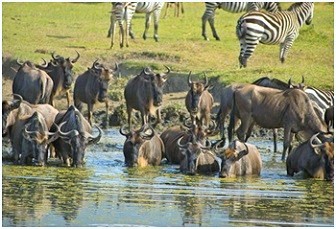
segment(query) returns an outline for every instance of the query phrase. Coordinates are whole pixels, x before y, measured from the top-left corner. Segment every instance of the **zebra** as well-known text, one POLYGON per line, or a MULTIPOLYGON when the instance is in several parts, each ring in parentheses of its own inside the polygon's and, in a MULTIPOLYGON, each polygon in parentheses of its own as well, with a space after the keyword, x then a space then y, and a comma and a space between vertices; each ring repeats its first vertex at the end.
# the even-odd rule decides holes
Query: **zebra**
POLYGON ((131 23, 134 13, 146 13, 145 29, 143 35, 143 39, 146 40, 147 38, 147 33, 150 26, 150 22, 152 14, 154 18, 154 38, 157 43, 159 37, 158 32, 159 20, 162 7, 163 9, 164 2, 141 2, 123 3, 120 2, 116 3, 112 3, 111 19, 111 23, 108 32, 108 37, 112 36, 111 41, 111 49, 113 45, 114 28, 116 20, 118 21, 121 32, 120 31, 122 38, 122 42, 119 46, 123 47, 124 36, 126 40, 126 47, 128 47, 128 34, 134 40, 134 34, 132 30, 132 26, 131 23), (123 29, 123 20, 127 21, 126 22, 126 30, 123 29))
POLYGON ((254 11, 258 11, 262 9, 264 9, 271 12, 276 12, 281 10, 279 3, 271 2, 206 2, 205 5, 205 11, 202 17, 202 36, 203 36, 205 40, 209 40, 206 34, 206 22, 208 21, 210 25, 213 35, 213 36, 216 40, 220 40, 220 39, 216 31, 214 24, 215 14, 215 10, 218 8, 222 9, 229 12, 236 13, 254 11))
POLYGON ((165 13, 163 17, 164 18, 166 18, 169 6, 170 7, 174 7, 174 15, 175 17, 179 17, 180 10, 183 15, 184 13, 184 11, 183 2, 166 2, 166 6, 165 13))
POLYGON ((236 34, 240 42, 240 53, 239 58, 240 68, 247 66, 247 59, 251 56, 259 42, 263 44, 267 44, 271 45, 276 44, 280 44, 280 53, 279 57, 281 62, 284 63, 288 51, 299 34, 299 29, 305 24, 310 25, 313 19, 314 3, 310 2, 305 3, 295 3, 290 6, 288 10, 273 13, 267 12, 250 12, 245 14, 237 21, 236 34))

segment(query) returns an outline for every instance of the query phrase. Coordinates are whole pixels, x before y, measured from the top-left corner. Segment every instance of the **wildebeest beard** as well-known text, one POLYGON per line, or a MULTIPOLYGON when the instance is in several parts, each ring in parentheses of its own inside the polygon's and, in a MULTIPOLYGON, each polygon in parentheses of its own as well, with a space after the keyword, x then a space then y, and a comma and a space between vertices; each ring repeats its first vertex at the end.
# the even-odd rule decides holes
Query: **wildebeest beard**
POLYGON ((107 96, 108 84, 106 81, 102 80, 101 81, 100 83, 99 81, 99 86, 98 101, 100 102, 104 102, 107 96))
POLYGON ((154 80, 151 80, 151 87, 152 91, 153 101, 154 106, 161 106, 162 102, 162 98, 163 94, 162 88, 158 87, 159 86, 155 84, 154 80))
POLYGON ((334 179, 334 159, 330 160, 326 154, 323 157, 325 163, 326 175, 326 179, 329 180, 333 181, 334 179))

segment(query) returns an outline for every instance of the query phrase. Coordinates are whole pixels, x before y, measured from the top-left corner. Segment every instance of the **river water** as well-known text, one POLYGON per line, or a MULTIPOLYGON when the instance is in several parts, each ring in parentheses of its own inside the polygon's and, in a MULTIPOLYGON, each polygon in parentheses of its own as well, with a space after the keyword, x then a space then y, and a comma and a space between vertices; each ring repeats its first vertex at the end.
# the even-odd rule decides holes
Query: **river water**
POLYGON ((192 176, 180 174, 178 166, 165 164, 157 167, 137 168, 130 168, 124 167, 122 149, 125 138, 119 134, 118 129, 108 129, 99 144, 88 148, 86 155, 86 164, 84 168, 68 168, 57 166, 57 161, 53 161, 48 167, 16 166, 6 163, 2 164, 2 226, 86 226, 90 227, 97 226, 226 226, 334 226, 334 186, 332 182, 318 180, 287 177, 285 163, 281 162, 281 153, 273 154, 272 149, 272 142, 267 140, 252 139, 251 143, 257 145, 262 156, 263 164, 262 172, 260 177, 219 178, 216 174, 212 176, 204 176, 200 175, 192 176))

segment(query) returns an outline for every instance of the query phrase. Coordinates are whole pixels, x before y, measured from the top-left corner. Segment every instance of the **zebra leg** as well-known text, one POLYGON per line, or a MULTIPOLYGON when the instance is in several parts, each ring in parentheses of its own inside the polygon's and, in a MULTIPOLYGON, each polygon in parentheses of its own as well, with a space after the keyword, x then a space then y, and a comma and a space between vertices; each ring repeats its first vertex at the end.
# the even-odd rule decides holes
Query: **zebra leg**
MULTIPOLYGON (((247 61, 253 53, 255 49, 259 42, 259 39, 254 39, 256 40, 249 40, 249 42, 244 42, 243 46, 243 50, 241 50, 241 54, 239 58, 240 64, 240 69, 243 65, 243 67, 247 67, 247 61)), ((242 47, 242 44, 241 45, 242 47)))
POLYGON ((209 41, 209 40, 206 34, 206 23, 208 20, 208 16, 206 11, 205 11, 202 17, 202 36, 203 36, 205 40, 209 41))
POLYGON ((295 35, 293 36, 294 35, 290 36, 286 37, 286 38, 284 42, 280 44, 280 59, 281 63, 284 63, 285 61, 285 59, 288 53, 288 51, 291 47, 294 41, 295 37, 295 35))
POLYGON ((130 39, 135 39, 135 37, 132 29, 132 25, 131 23, 129 31, 129 36, 132 38, 130 39))
POLYGON ((111 42, 110 49, 113 47, 114 43, 115 30, 116 24, 114 20, 113 23, 111 21, 110 32, 109 30, 111 38, 111 42))
POLYGON ((216 31, 214 24, 214 14, 213 16, 209 18, 209 22, 213 35, 213 36, 216 40, 220 41, 220 39, 216 31))
POLYGON ((146 14, 145 29, 143 35, 143 39, 146 40, 147 38, 147 33, 150 26, 151 14, 152 13, 148 13, 146 14))
POLYGON ((114 26, 114 16, 111 12, 110 21, 110 26, 108 31, 107 38, 111 37, 112 29, 113 24, 114 26))
POLYGON ((158 37, 159 39, 158 32, 159 22, 160 14, 160 10, 158 10, 153 13, 154 15, 154 39, 157 43, 158 41, 158 37))

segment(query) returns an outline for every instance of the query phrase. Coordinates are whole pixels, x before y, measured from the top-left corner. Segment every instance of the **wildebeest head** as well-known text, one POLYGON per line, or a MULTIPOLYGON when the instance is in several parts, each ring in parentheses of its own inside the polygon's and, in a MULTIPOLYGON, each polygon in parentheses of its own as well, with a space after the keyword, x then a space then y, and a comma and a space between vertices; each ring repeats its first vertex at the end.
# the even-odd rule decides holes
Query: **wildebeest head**
POLYGON ((203 143, 207 136, 213 136, 217 135, 219 131, 216 128, 216 122, 213 120, 211 120, 210 125, 207 127, 201 125, 200 121, 199 121, 195 124, 192 123, 190 118, 184 121, 184 126, 187 127, 187 131, 191 137, 192 136, 195 137, 196 140, 203 143))
POLYGON ((205 75, 205 78, 203 82, 199 81, 192 81, 191 78, 191 70, 188 77, 188 84, 190 88, 189 92, 190 94, 190 110, 192 114, 196 114, 198 112, 199 108, 200 99, 203 92, 207 90, 209 86, 208 83, 208 79, 205 75))
POLYGON ((72 166, 78 167, 82 167, 86 148, 88 145, 98 143, 102 135, 102 130, 98 126, 94 126, 99 130, 99 134, 95 137, 85 130, 83 126, 82 119, 83 118, 78 110, 74 106, 70 106, 65 114, 64 114, 62 122, 59 127, 59 135, 66 143, 70 145, 71 150, 72 166))
POLYGON ((302 76, 302 80, 301 83, 295 84, 292 83, 292 79, 290 78, 288 82, 288 88, 294 88, 299 89, 304 91, 304 89, 308 86, 305 86, 304 81, 304 76, 302 76))
POLYGON ((325 163, 326 175, 326 179, 329 180, 333 180, 334 174, 334 143, 330 141, 328 141, 322 142, 317 136, 320 134, 318 133, 317 133, 310 138, 310 145, 314 151, 317 155, 321 156, 325 163), (314 143, 314 141, 316 142, 318 143, 314 143))
POLYGON ((197 141, 196 136, 192 136, 191 141, 188 142, 184 144, 181 144, 182 137, 178 139, 177 144, 180 148, 181 152, 184 157, 180 163, 180 170, 190 175, 194 175, 196 174, 199 163, 199 158, 202 153, 209 153, 210 147, 210 143, 206 141, 207 145, 203 146, 200 141, 197 141))
MULTIPOLYGON (((28 119, 23 132, 23 136, 24 138, 22 144, 22 150, 23 150, 21 158, 21 163, 24 164, 28 157, 32 157, 32 163, 35 165, 44 166, 46 161, 46 155, 47 145, 54 141, 58 136, 58 132, 52 133, 49 132, 46 124, 42 115, 35 111, 32 116, 28 119)), ((56 126, 58 129, 57 125, 56 126)))
POLYGON ((244 144, 246 148, 246 149, 239 151, 237 150, 236 145, 236 141, 235 141, 231 144, 230 144, 228 148, 224 149, 224 147, 217 147, 221 144, 220 143, 219 141, 215 147, 215 151, 217 155, 218 154, 222 161, 221 166, 221 171, 219 175, 219 176, 224 178, 230 176, 230 171, 233 164, 238 161, 244 156, 248 154, 249 150, 245 143, 244 144))
POLYGON ((10 113, 14 110, 20 107, 20 105, 23 100, 21 96, 19 95, 14 95, 14 100, 11 102, 10 102, 6 100, 2 101, 2 135, 3 137, 6 136, 7 132, 7 128, 8 122, 13 122, 13 124, 15 120, 8 120, 15 117, 10 117, 10 113))
POLYGON ((128 166, 132 167, 137 165, 138 163, 139 156, 140 152, 139 151, 142 145, 147 141, 153 138, 155 134, 153 129, 151 126, 147 125, 143 125, 139 130, 133 131, 127 131, 125 130, 129 129, 124 126, 121 127, 119 131, 123 135, 127 138, 124 144, 123 151, 125 159, 125 164, 128 166))
POLYGON ((72 67, 73 69, 73 64, 79 60, 80 55, 76 50, 77 56, 73 59, 69 58, 71 57, 65 58, 64 57, 57 55, 55 57, 55 53, 54 51, 51 55, 53 59, 53 63, 59 66, 63 69, 64 77, 63 87, 66 89, 68 89, 70 88, 73 81, 73 74, 72 67))
POLYGON ((115 65, 115 69, 114 70, 107 68, 104 67, 104 65, 98 63, 98 60, 96 60, 93 64, 91 70, 96 76, 99 83, 98 97, 98 101, 100 102, 104 102, 107 96, 107 93, 110 80, 113 78, 113 74, 118 71, 118 66, 117 62, 115 65))
POLYGON ((165 73, 155 73, 149 68, 148 67, 144 68, 141 74, 142 77, 149 82, 150 82, 152 95, 153 99, 153 105, 159 107, 157 106, 161 106, 163 97, 163 86, 167 79, 168 75, 170 72, 171 71, 169 67, 168 66, 164 66, 167 68, 167 72, 165 73))

